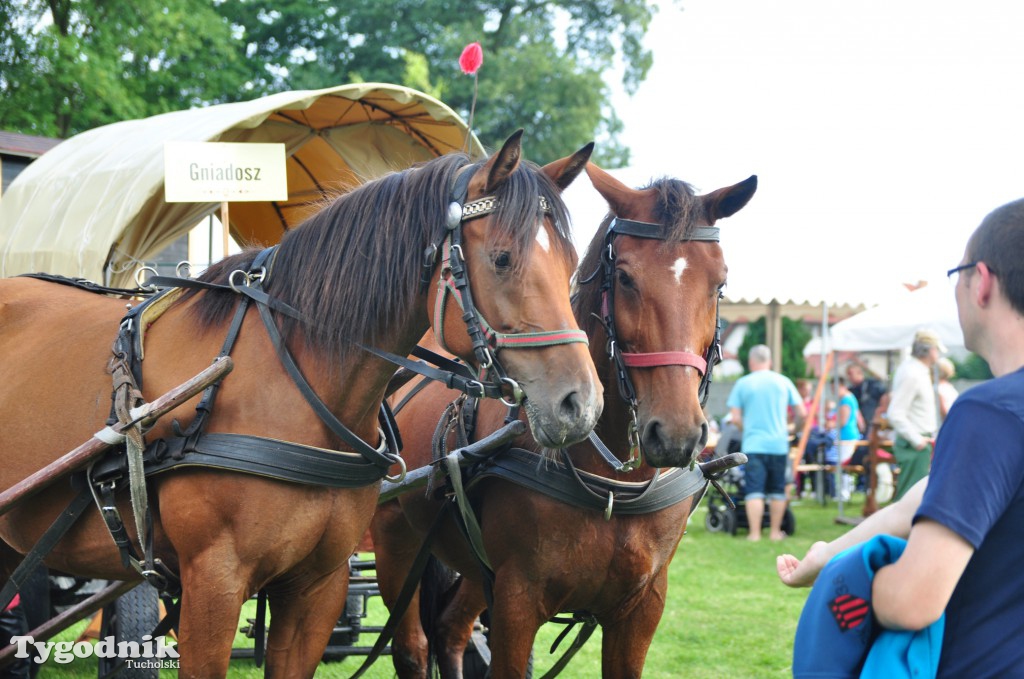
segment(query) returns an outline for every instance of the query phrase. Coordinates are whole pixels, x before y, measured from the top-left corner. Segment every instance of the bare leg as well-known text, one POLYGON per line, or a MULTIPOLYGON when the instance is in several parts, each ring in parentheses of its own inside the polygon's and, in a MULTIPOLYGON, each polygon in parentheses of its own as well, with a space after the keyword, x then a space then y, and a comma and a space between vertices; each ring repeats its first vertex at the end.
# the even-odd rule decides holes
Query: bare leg
POLYGON ((760 498, 756 499, 747 499, 745 503, 745 507, 749 528, 748 540, 753 541, 757 541, 761 539, 762 525, 764 510, 764 500, 760 498))
POLYGON ((787 505, 787 501, 774 499, 769 502, 770 520, 770 540, 780 540, 785 536, 781 528, 787 505))

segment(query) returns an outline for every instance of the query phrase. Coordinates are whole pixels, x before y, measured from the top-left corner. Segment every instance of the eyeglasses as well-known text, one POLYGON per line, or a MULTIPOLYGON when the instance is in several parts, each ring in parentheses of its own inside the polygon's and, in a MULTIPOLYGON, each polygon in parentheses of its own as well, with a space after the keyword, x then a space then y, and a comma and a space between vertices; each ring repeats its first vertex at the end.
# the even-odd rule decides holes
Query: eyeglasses
POLYGON ((947 277, 951 285, 955 287, 958 282, 960 272, 963 271, 973 269, 980 261, 974 261, 969 263, 963 264, 953 268, 947 271, 947 277))

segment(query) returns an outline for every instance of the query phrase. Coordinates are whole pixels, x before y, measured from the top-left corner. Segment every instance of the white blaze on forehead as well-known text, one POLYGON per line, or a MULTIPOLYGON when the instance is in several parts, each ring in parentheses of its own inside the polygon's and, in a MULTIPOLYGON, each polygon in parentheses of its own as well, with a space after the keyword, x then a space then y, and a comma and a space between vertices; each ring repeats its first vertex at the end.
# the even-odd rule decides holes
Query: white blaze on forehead
POLYGON ((677 279, 677 283, 682 284, 682 276, 687 266, 687 262, 685 258, 681 257, 674 262, 671 269, 677 279))
POLYGON ((542 223, 539 228, 537 234, 536 239, 541 248, 546 252, 550 252, 550 243, 546 228, 542 223))

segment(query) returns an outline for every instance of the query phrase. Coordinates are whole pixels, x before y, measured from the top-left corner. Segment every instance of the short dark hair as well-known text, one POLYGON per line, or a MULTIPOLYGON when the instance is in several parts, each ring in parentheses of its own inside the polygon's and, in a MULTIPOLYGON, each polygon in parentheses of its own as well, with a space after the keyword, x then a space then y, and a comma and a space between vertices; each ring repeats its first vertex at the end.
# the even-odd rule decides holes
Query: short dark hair
POLYGON ((967 247, 967 261, 985 262, 999 280, 1000 286, 1013 309, 1024 315, 1024 199, 1019 199, 994 210, 988 214, 969 239, 967 247))

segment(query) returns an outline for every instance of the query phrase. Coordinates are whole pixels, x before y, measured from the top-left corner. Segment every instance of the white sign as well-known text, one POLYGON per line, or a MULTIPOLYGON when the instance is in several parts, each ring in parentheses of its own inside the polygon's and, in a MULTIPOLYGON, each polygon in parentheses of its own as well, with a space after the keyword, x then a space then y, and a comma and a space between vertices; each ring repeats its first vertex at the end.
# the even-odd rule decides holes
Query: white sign
POLYGON ((165 142, 165 202, 205 202, 286 200, 288 196, 285 157, 285 145, 280 143, 165 142))

